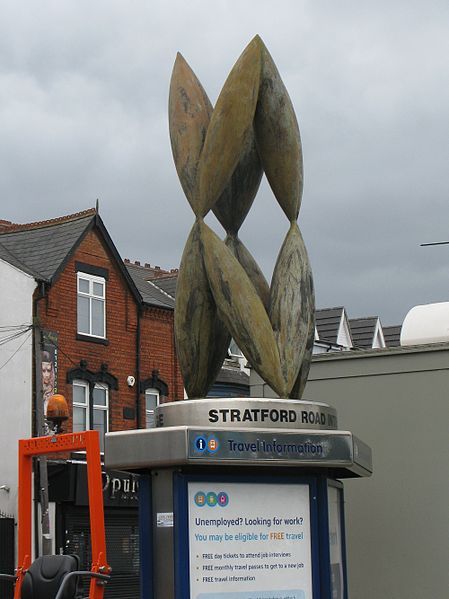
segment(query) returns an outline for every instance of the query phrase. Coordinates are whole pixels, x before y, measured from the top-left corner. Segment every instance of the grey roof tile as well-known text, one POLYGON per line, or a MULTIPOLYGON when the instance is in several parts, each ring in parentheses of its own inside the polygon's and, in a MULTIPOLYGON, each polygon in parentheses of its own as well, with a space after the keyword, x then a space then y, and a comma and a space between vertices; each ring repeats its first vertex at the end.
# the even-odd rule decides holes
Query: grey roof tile
POLYGON ((366 318, 349 319, 349 323, 354 344, 355 347, 366 349, 372 349, 378 317, 364 317, 366 318))
POLYGON ((161 277, 151 279, 152 283, 157 286, 173 298, 176 298, 177 275, 171 275, 173 276, 161 277))
POLYGON ((333 344, 337 344, 337 340, 339 328, 344 308, 342 307, 335 307, 333 308, 317 309, 315 313, 316 322, 316 326, 320 340, 328 341, 333 344))
POLYGON ((0 258, 18 269, 38 279, 44 278, 40 274, 30 268, 25 264, 14 254, 3 245, 0 240, 0 258))
POLYGON ((126 268, 138 290, 145 304, 151 305, 164 308, 174 309, 174 301, 173 297, 166 293, 163 289, 156 285, 153 273, 144 267, 129 263, 125 263, 126 268))
POLYGON ((95 216, 94 209, 52 220, 24 225, 12 225, 5 229, 0 230, 0 256, 5 260, 39 279, 51 281, 69 255, 80 238, 91 224, 95 216))
POLYGON ((394 325, 390 326, 384 326, 383 331, 386 344, 387 347, 399 347, 400 343, 401 325, 394 325))
POLYGON ((217 377, 215 382, 234 384, 249 385, 249 381, 250 377, 243 371, 238 369, 222 367, 217 377))

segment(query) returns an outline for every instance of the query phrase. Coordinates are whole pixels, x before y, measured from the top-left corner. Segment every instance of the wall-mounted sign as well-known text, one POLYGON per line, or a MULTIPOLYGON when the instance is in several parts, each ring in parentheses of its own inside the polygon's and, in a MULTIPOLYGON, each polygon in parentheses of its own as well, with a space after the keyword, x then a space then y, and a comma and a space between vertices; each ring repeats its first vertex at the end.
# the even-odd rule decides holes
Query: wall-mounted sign
POLYGON ((44 406, 44 415, 46 417, 48 400, 54 394, 58 392, 58 333, 56 332, 45 330, 42 335, 43 341, 43 348, 41 353, 42 387, 42 391, 44 406))
POLYGON ((337 435, 317 431, 302 433, 286 433, 278 431, 274 434, 270 432, 236 431, 222 430, 206 431, 203 433, 189 430, 189 458, 194 458, 211 460, 264 461, 281 461, 320 462, 331 460, 338 460, 350 462, 352 458, 352 444, 349 433, 337 435))
MULTIPOLYGON (((135 474, 113 470, 107 470, 103 469, 102 475, 103 479, 103 497, 105 506, 120 507, 138 507, 138 499, 139 476, 135 474)), ((77 472, 75 502, 78 505, 88 505, 88 501, 87 472, 85 464, 77 464, 77 472)))
POLYGON ((163 512, 165 513, 158 512, 157 515, 157 527, 160 528, 173 528, 174 524, 174 516, 173 512, 163 512))
POLYGON ((312 578, 310 492, 308 484, 295 484, 188 482, 190 574, 190 599, 312 599, 312 578))

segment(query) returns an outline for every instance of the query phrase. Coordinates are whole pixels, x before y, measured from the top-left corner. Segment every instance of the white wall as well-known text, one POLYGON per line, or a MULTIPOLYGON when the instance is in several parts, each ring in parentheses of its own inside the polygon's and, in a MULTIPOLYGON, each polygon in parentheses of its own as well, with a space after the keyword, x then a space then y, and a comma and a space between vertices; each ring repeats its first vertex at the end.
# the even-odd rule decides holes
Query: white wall
MULTIPOLYGON (((0 512, 17 515, 17 439, 31 437, 32 415, 32 330, 28 332, 9 342, 0 344, 0 486, 5 485, 9 487, 10 491, 0 489, 0 512)), ((0 341, 11 334, 5 327, 32 324, 32 295, 36 285, 34 278, 0 260, 0 341)))

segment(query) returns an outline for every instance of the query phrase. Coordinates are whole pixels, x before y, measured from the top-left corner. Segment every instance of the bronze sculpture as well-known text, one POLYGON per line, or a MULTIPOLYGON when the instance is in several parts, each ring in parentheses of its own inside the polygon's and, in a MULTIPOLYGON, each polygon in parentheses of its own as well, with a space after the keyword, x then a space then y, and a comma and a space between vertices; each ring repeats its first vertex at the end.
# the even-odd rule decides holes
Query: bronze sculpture
POLYGON ((308 376, 314 338, 314 296, 312 274, 306 249, 297 223, 303 188, 302 150, 298 125, 291 101, 275 65, 261 38, 257 35, 246 48, 232 69, 213 108, 202 86, 185 60, 178 53, 171 78, 169 108, 170 135, 175 165, 184 191, 196 217, 183 253, 178 280, 175 315, 175 330, 177 349, 186 390, 190 398, 204 397, 220 370, 232 336, 252 366, 280 397, 300 399, 308 376), (277 259, 270 287, 255 261, 237 235, 255 197, 264 171, 290 226, 277 259), (204 217, 211 209, 228 234, 224 242, 204 223, 204 217))

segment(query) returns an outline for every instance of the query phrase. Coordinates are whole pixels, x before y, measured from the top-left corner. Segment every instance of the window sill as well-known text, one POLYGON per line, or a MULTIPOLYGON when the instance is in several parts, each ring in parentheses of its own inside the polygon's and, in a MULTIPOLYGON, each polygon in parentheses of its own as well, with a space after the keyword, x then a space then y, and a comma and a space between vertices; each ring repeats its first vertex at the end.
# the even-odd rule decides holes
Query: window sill
POLYGON ((109 341, 110 340, 97 337, 95 337, 88 335, 77 333, 76 338, 76 340, 81 341, 90 342, 103 345, 109 345, 109 341))

